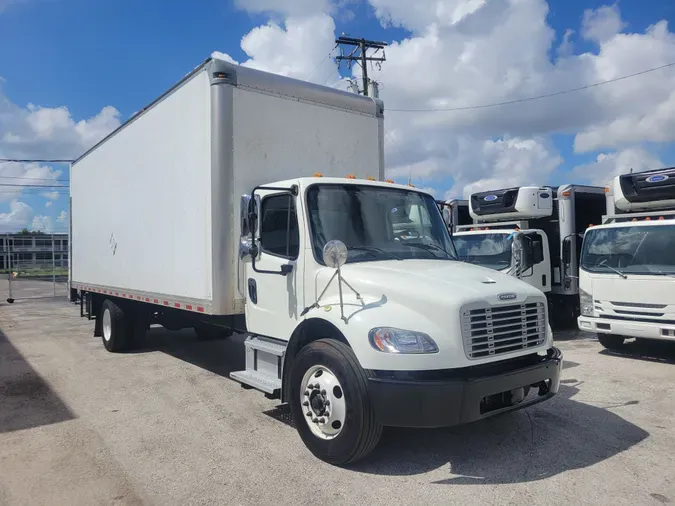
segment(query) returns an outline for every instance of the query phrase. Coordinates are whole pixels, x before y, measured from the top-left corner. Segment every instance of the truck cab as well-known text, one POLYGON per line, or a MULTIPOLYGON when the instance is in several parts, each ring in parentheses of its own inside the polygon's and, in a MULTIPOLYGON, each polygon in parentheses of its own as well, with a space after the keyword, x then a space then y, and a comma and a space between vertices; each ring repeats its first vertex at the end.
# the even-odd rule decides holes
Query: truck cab
POLYGON ((620 348, 627 338, 663 340, 675 340, 675 227, 675 168, 658 170, 617 176, 607 188, 607 215, 603 217, 602 224, 588 229, 585 235, 580 267, 580 298, 581 314, 578 319, 579 329, 596 334, 601 344, 609 349, 620 348))
POLYGON ((510 225, 502 225, 492 228, 488 226, 460 226, 453 236, 453 242, 459 258, 463 261, 476 265, 493 269, 518 278, 545 293, 551 292, 550 274, 551 266, 548 238, 542 230, 534 229, 520 229, 521 222, 516 222, 510 225))
POLYGON ((574 325, 579 314, 578 291, 578 261, 582 240, 582 232, 586 227, 585 219, 599 221, 605 209, 604 188, 575 185, 565 185, 557 187, 526 186, 474 193, 469 200, 469 210, 474 224, 458 226, 453 238, 460 259, 510 274, 545 292, 549 301, 552 324, 557 327, 568 327, 574 325))

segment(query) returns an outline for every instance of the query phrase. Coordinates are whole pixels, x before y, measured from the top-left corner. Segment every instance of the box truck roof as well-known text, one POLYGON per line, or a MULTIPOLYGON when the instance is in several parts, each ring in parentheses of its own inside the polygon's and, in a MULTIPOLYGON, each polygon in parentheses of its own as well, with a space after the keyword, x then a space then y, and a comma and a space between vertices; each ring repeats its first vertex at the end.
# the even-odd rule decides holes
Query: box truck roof
POLYGON ((209 58, 185 76, 173 86, 105 137, 75 160, 73 164, 77 163, 100 145, 136 120, 168 97, 198 73, 205 70, 210 71, 211 82, 224 82, 242 88, 323 106, 340 109, 369 116, 383 117, 384 109, 382 101, 329 87, 316 84, 234 64, 217 58, 209 58))

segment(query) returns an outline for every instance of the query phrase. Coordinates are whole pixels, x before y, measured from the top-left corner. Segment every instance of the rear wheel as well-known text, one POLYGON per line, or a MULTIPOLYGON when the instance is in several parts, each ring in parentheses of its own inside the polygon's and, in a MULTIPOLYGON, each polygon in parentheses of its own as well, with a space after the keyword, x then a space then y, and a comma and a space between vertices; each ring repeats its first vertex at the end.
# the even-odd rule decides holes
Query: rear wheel
POLYGON ((604 348, 611 349, 620 349, 625 341, 625 337, 624 336, 608 334, 598 333, 597 336, 600 343, 604 348))
POLYGON ((107 299, 103 302, 101 310, 102 320, 101 325, 102 341, 106 349, 111 352, 117 352, 123 350, 126 343, 127 331, 124 313, 119 306, 109 299, 107 299))
POLYGON ((291 385, 290 407, 298 432, 304 443, 317 458, 335 465, 352 463, 368 455, 378 443, 383 429, 377 421, 368 396, 366 375, 351 349, 344 343, 330 339, 322 339, 313 342, 303 348, 294 360, 290 377, 291 385))
POLYGON ((139 318, 135 318, 131 311, 125 311, 110 299, 105 299, 101 308, 101 331, 102 341, 106 349, 111 352, 117 352, 142 347, 148 326, 139 318))

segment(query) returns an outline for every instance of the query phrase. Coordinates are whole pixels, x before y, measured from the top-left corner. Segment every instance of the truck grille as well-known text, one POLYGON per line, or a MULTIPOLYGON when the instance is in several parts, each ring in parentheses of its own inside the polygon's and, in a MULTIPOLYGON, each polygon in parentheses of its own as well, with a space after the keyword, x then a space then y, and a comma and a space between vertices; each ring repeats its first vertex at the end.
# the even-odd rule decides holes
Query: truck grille
POLYGON ((546 332, 546 309, 543 302, 528 302, 520 304, 464 310, 462 314, 462 331, 464 347, 468 359, 476 359, 513 352, 542 344, 545 340, 546 332))

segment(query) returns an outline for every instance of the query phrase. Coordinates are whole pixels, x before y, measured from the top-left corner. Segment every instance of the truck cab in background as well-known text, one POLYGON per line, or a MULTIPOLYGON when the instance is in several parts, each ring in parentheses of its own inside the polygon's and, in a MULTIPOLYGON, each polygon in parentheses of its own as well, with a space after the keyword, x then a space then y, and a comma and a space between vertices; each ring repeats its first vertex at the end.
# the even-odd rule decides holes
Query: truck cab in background
POLYGON ((449 200, 437 200, 437 204, 442 213, 443 219, 451 234, 455 234, 460 226, 472 224, 473 220, 469 211, 469 204, 467 200, 455 199, 449 200))
POLYGON ((557 187, 526 186, 475 193, 470 196, 469 207, 473 224, 459 226, 453 236, 453 241, 460 259, 475 264, 491 268, 517 277, 546 293, 550 309, 551 324, 557 328, 574 326, 579 313, 578 284, 578 260, 581 249, 583 232, 589 224, 599 222, 606 208, 604 188, 578 185, 564 185, 557 187))
POLYGON ((603 216, 602 223, 587 230, 581 256, 579 280, 581 314, 578 319, 578 329, 596 333, 601 344, 607 348, 620 348, 626 338, 665 340, 675 340, 675 167, 639 173, 618 175, 607 189, 607 215, 603 216))

